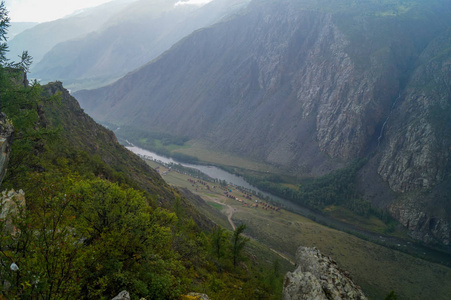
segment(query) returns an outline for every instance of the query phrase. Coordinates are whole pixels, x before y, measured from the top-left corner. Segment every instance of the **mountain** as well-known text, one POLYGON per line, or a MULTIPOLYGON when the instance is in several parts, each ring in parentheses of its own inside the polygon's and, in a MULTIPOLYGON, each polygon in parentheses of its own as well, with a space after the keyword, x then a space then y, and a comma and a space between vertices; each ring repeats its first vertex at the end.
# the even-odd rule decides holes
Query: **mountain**
POLYGON ((93 31, 100 29, 104 23, 123 9, 134 0, 115 0, 96 7, 87 9, 63 18, 49 22, 41 23, 16 35, 8 42, 9 48, 9 57, 14 60, 26 49, 29 53, 33 58, 35 63, 39 62, 48 51, 61 42, 83 36, 93 31))
POLYGON ((302 177, 317 177, 350 165, 358 159, 367 159, 355 177, 356 191, 373 206, 387 211, 409 229, 414 237, 429 243, 449 244, 451 236, 450 171, 451 138, 449 132, 451 119, 450 33, 451 4, 447 1, 355 1, 351 3, 340 1, 281 1, 252 1, 244 12, 226 21, 195 32, 155 60, 108 86, 90 91, 81 91, 75 94, 86 111, 97 120, 151 132, 160 132, 202 141, 212 149, 219 149, 276 165, 286 173, 302 177))
POLYGON ((15 37, 17 35, 28 29, 29 29, 35 26, 40 23, 34 22, 12 22, 10 25, 9 29, 8 27, 8 38, 11 39, 15 37))
POLYGON ((98 87, 106 84, 147 63, 162 53, 184 37, 196 30, 210 25, 233 13, 247 4, 249 0, 216 0, 202 6, 194 5, 175 5, 180 1, 142 0, 131 4, 117 14, 100 29, 80 38, 68 40, 57 45, 33 68, 32 75, 45 81, 59 79, 66 83, 71 89, 76 90, 82 87, 98 87))

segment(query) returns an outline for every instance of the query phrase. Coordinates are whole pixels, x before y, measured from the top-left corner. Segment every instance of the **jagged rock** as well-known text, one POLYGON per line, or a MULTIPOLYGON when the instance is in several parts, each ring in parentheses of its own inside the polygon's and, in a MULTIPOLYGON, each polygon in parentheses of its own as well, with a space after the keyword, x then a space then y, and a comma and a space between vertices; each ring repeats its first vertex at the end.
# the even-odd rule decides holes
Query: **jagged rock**
POLYGON ((121 291, 117 296, 112 299, 113 300, 129 300, 131 299, 128 291, 124 290, 125 291, 121 291))
POLYGON ((6 173, 7 167, 8 162, 11 149, 11 144, 12 136, 14 132, 14 128, 11 122, 4 113, 0 113, 0 185, 6 173))
POLYGON ((15 227, 11 223, 11 216, 18 213, 18 209, 24 209, 26 204, 25 194, 22 189, 17 192, 14 190, 7 191, 3 191, 0 200, 0 220, 6 222, 6 229, 13 235, 16 231, 15 227))
POLYGON ((300 247, 297 251, 296 258, 298 268, 293 272, 288 272, 285 277, 283 292, 283 299, 288 300, 315 299, 319 300, 336 299, 367 299, 360 288, 352 281, 347 272, 341 271, 335 261, 329 257, 322 255, 317 248, 300 247))
POLYGON ((451 223, 443 216, 436 215, 431 216, 424 211, 424 205, 425 204, 410 198, 406 198, 391 205, 389 208, 390 213, 404 226, 410 231, 410 235, 414 238, 422 241, 426 243, 436 243, 438 242, 448 246, 451 242, 451 223))
POLYGON ((407 85, 405 93, 401 94, 387 123, 386 135, 378 171, 382 178, 386 180, 392 190, 406 195, 390 205, 389 210, 392 215, 410 231, 411 236, 427 243, 438 242, 449 246, 451 239, 451 205, 449 201, 449 191, 451 184, 450 172, 451 168, 451 67, 451 52, 442 50, 451 48, 451 35, 447 33, 438 37, 428 45, 420 57, 418 66, 407 85))

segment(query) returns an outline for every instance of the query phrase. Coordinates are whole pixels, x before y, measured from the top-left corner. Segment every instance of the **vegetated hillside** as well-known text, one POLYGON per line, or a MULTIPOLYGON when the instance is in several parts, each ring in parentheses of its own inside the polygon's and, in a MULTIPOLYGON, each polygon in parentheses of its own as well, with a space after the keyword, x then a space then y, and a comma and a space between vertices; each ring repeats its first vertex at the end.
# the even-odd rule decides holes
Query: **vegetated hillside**
POLYGON ((97 124, 84 112, 58 81, 42 87, 34 83, 32 87, 14 84, 24 78, 11 79, 17 72, 8 72, 0 65, 0 82, 1 112, 8 114, 15 129, 7 173, 1 189, 23 189, 26 202, 10 204, 15 200, 2 198, 0 229, 1 250, 0 269, 4 283, 0 287, 0 298, 93 299, 112 298, 126 288, 134 298, 163 299, 179 299, 180 295, 192 291, 203 291, 218 299, 249 299, 256 295, 276 299, 280 297, 282 277, 279 270, 272 272, 262 266, 254 254, 250 264, 246 262, 243 248, 247 242, 240 234, 236 239, 242 247, 233 253, 233 240, 226 230, 213 227, 213 223, 198 213, 181 194, 167 185, 157 173, 136 156, 119 144, 112 132, 97 124), (218 251, 213 247, 214 229, 220 233, 218 251))
POLYGON ((175 43, 195 30, 212 24, 231 14, 248 3, 248 0, 215 0, 201 7, 197 5, 174 5, 180 1, 146 0, 135 2, 115 15, 102 29, 78 39, 71 39, 54 47, 32 71, 32 76, 48 81, 57 78, 61 80, 73 90, 89 87, 98 87, 106 84, 147 63, 168 49, 175 43))
MULTIPOLYGON (((24 50, 28 50, 30 54, 34 59, 35 63, 39 62, 49 50, 59 43, 68 40, 83 36, 90 32, 100 29, 102 25, 117 13, 126 7, 132 0, 116 0, 97 7, 87 9, 79 13, 72 15, 53 21, 41 23, 31 28, 20 33, 9 41, 9 55, 10 59, 15 60, 24 50)), ((55 81, 57 78, 53 78, 55 81)))
MULTIPOLYGON (((355 189, 359 189, 364 202, 385 209, 410 229, 414 236, 426 242, 450 243, 450 205, 449 201, 450 165, 449 109, 450 101, 450 33, 451 3, 444 1, 315 1, 252 1, 244 13, 228 21, 194 33, 154 61, 109 86, 95 90, 78 92, 76 96, 89 114, 99 121, 207 141, 211 147, 262 160, 279 166, 295 176, 321 176, 348 164, 349 168, 319 182, 317 186, 324 187, 322 195, 313 190, 312 198, 304 200, 318 206, 337 203, 335 192, 352 202, 349 208, 367 204, 354 205, 355 189), (350 165, 354 161, 363 158, 372 158, 364 162, 350 165), (350 182, 332 187, 337 180, 350 182), (315 199, 314 194, 328 196, 315 199)), ((291 192, 284 186, 279 194, 303 202, 310 185, 291 192)))

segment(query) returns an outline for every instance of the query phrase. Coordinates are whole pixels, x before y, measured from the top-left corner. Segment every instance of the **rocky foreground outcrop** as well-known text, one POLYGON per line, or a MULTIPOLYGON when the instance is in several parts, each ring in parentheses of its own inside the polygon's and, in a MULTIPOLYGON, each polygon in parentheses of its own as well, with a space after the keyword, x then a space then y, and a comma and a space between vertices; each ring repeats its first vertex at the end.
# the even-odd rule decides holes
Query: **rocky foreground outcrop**
MULTIPOLYGON (((180 298, 182 300, 210 300, 210 298, 205 294, 191 292, 186 295, 181 295, 180 298)), ((125 291, 122 291, 115 297, 111 300, 129 300, 131 299, 130 295, 128 291, 124 290, 125 291)), ((141 298, 140 300, 146 300, 145 298, 141 298)))
POLYGON ((9 121, 5 114, 0 113, 0 184, 5 176, 11 148, 11 143, 12 137, 14 130, 14 128, 10 120, 9 121))
POLYGON ((301 247, 297 250, 296 257, 297 269, 293 272, 288 272, 285 277, 284 281, 283 296, 283 300, 318 299, 316 300, 329 299, 367 299, 360 288, 352 281, 349 275, 346 271, 340 270, 336 262, 329 257, 324 255, 316 248, 301 247))
POLYGON ((9 191, 3 191, 0 195, 0 220, 5 221, 6 230, 12 234, 16 234, 16 227, 12 223, 12 216, 17 215, 19 211, 25 208, 26 202, 25 194, 22 189, 17 192, 13 189, 9 191))

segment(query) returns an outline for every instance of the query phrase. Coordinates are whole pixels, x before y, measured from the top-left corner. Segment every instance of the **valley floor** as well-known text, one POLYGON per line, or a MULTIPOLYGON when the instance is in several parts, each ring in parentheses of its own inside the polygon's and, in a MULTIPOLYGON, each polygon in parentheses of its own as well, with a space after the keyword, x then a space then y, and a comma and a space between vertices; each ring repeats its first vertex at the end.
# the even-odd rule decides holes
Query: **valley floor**
POLYGON ((381 299, 393 289, 401 299, 446 299, 451 292, 451 286, 447 283, 451 282, 451 269, 447 267, 420 259, 361 239, 349 234, 326 227, 299 215, 283 210, 279 210, 255 196, 250 201, 243 192, 232 186, 220 186, 183 174, 171 171, 152 161, 147 162, 153 167, 158 168, 164 179, 171 185, 189 190, 203 199, 210 205, 205 208, 199 206, 199 210, 207 215, 220 225, 229 229, 233 229, 235 225, 244 223, 247 227, 246 234, 271 249, 287 262, 292 263, 296 249, 300 246, 314 246, 318 248, 325 254, 334 258, 342 268, 350 272, 354 279, 371 299, 381 299), (223 218, 217 218, 212 211, 218 211, 223 214, 223 218))

